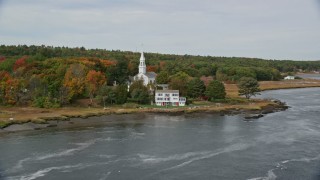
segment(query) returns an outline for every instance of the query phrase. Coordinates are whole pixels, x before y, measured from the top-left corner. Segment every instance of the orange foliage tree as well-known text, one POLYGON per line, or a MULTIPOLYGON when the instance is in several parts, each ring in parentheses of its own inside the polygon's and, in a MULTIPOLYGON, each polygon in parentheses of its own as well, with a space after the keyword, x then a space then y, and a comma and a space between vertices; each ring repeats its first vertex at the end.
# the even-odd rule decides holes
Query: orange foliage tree
POLYGON ((101 72, 100 71, 90 70, 87 75, 86 78, 86 84, 89 94, 91 102, 92 104, 92 100, 94 96, 101 86, 105 84, 106 83, 106 79, 105 75, 101 72))
POLYGON ((10 74, 6 71, 0 71, 0 98, 1 102, 5 102, 7 100, 5 99, 6 93, 7 82, 10 78, 11 80, 11 78, 10 74))
POLYGON ((159 64, 160 70, 164 70, 166 65, 166 62, 162 61, 160 61, 159 64))
POLYGON ((86 69, 84 65, 82 64, 71 64, 70 66, 65 73, 64 82, 63 84, 66 88, 68 92, 68 99, 71 100, 75 97, 79 96, 80 95, 84 92, 85 86, 86 69))
POLYGON ((115 61, 105 60, 100 60, 101 63, 106 67, 113 66, 111 65, 116 65, 116 62, 115 61))
POLYGON ((19 79, 15 79, 11 78, 6 81, 5 94, 5 99, 6 103, 13 105, 14 105, 18 102, 19 98, 19 91, 21 91, 21 81, 19 79))

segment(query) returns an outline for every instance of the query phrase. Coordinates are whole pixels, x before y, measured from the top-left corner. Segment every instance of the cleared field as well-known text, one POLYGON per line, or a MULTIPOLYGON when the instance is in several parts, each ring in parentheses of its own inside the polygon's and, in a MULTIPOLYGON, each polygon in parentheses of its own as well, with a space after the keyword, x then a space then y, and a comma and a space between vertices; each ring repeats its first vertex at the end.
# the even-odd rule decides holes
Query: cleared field
MULTIPOLYGON (((316 87, 320 87, 320 80, 308 79, 304 79, 302 80, 292 80, 272 81, 263 81, 259 82, 260 86, 261 91, 268 90, 282 89, 299 88, 316 87)), ((226 92, 227 92, 227 96, 232 98, 234 97, 238 97, 238 88, 236 84, 225 84, 226 92)))

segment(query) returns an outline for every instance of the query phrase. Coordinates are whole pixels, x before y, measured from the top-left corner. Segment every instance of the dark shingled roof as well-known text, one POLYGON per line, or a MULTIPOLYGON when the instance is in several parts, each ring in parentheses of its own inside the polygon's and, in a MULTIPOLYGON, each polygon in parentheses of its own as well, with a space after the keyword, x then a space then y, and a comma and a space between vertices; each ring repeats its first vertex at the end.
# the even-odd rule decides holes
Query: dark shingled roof
POLYGON ((156 78, 157 74, 154 72, 147 72, 145 75, 149 78, 156 78))
POLYGON ((156 90, 156 93, 179 93, 179 90, 156 90))

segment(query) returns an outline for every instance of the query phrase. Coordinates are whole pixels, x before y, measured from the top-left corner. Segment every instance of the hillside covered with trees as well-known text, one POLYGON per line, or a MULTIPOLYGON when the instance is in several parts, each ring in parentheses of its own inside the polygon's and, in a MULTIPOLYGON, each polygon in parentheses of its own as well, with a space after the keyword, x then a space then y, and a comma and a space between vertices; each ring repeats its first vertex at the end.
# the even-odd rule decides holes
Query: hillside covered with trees
MULTIPOLYGON (((24 45, 14 46, 0 45, 0 104, 5 105, 33 105, 39 107, 59 107, 63 105, 69 104, 79 99, 87 98, 100 100, 100 102, 121 104, 127 102, 148 103, 150 98, 146 93, 147 89, 137 82, 135 86, 137 89, 130 88, 128 93, 126 84, 129 76, 133 76, 138 73, 138 66, 140 53, 125 51, 112 51, 101 49, 94 49, 59 47, 43 46, 28 46, 24 45), (117 87, 112 86, 114 82, 117 82, 117 87)), ((320 68, 320 61, 295 61, 267 60, 252 58, 199 56, 162 54, 154 53, 145 53, 147 64, 147 70, 158 73, 157 83, 168 83, 172 89, 179 89, 183 96, 194 98, 205 96, 205 89, 206 79, 212 79, 229 83, 236 83, 241 77, 250 77, 259 81, 280 80, 282 73, 294 73, 298 71, 318 71, 320 68), (203 81, 200 82, 200 77, 203 81)))

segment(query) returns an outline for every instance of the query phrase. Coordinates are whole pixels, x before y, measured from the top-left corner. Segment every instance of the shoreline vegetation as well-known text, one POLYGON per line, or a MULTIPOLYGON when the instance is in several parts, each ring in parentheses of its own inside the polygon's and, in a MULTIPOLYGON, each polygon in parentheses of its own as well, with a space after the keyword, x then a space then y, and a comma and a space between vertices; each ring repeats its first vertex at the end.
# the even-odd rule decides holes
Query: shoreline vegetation
MULTIPOLYGON (((31 129, 39 129, 58 126, 51 121, 62 122, 71 122, 70 118, 79 117, 84 118, 88 117, 115 114, 133 114, 162 113, 173 114, 197 112, 210 112, 226 114, 243 113, 247 119, 261 117, 263 111, 275 111, 281 106, 285 107, 280 101, 249 99, 261 90, 310 87, 320 87, 320 81, 308 79, 302 81, 298 76, 296 80, 285 81, 281 79, 287 76, 291 76, 300 72, 319 72, 320 66, 320 61, 269 60, 256 58, 242 57, 226 57, 164 54, 148 52, 137 52, 100 49, 87 49, 83 47, 56 47, 43 45, 39 46, 31 45, 0 45, 0 132, 22 130, 29 124, 31 129), (187 97, 187 107, 160 107, 148 105, 154 98, 150 90, 158 89, 154 83, 167 85, 169 89, 178 90, 180 97, 187 97), (146 83, 133 78, 140 72, 154 72, 154 79, 145 87, 146 83), (239 93, 246 98, 239 97, 239 93), (128 93, 128 84, 131 85, 128 93), (17 126, 21 126, 20 130, 17 126)), ((73 119, 71 124, 77 124, 73 119)), ((89 120, 96 119, 100 118, 90 118, 89 120)))
MULTIPOLYGON (((110 106, 105 108, 101 107, 67 107, 47 109, 31 107, 1 107, 0 112, 0 133, 42 129, 52 127, 57 127, 59 123, 66 124, 70 127, 76 126, 77 122, 82 122, 86 120, 86 118, 96 116, 148 113, 186 114, 199 112, 204 113, 216 113, 222 115, 226 115, 243 114, 245 120, 262 117, 265 114, 283 110, 289 107, 285 105, 286 104, 276 100, 264 100, 258 99, 246 100, 238 97, 238 90, 236 84, 225 84, 227 95, 230 99, 238 99, 238 101, 233 101, 226 103, 216 103, 205 101, 199 101, 184 107, 160 107, 147 105, 143 105, 134 107, 128 106, 110 106), (71 120, 69 120, 75 118, 78 120, 71 120), (82 119, 81 121, 77 119, 82 119)), ((296 88, 301 88, 320 87, 320 80, 308 79, 303 79, 301 80, 277 81, 263 81, 259 82, 262 91, 269 90, 296 88)), ((96 123, 100 121, 95 121, 96 123)))

